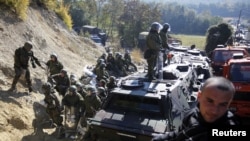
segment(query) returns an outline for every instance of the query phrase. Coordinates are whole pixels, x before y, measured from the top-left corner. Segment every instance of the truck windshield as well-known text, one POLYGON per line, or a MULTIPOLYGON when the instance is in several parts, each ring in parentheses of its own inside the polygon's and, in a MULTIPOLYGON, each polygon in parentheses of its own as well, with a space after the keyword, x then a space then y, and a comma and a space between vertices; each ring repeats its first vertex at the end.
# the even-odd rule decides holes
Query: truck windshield
POLYGON ((230 80, 236 82, 250 82, 250 64, 248 63, 236 63, 238 64, 233 64, 231 65, 230 74, 230 80))
POLYGON ((225 62, 230 59, 232 58, 234 53, 243 53, 245 55, 244 51, 242 50, 216 50, 214 53, 212 60, 215 62, 225 62))

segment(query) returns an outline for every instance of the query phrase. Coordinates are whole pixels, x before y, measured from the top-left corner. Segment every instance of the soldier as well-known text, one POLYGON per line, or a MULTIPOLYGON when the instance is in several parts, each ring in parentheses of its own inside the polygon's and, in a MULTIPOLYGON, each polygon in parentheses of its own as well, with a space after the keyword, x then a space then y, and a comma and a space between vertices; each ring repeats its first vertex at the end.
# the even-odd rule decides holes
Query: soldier
POLYGON ((25 42, 24 46, 19 48, 15 50, 14 60, 14 64, 15 76, 13 80, 11 88, 10 87, 9 91, 12 91, 16 89, 16 85, 18 81, 22 74, 26 74, 25 75, 26 82, 28 86, 29 92, 31 92, 33 91, 32 86, 32 84, 30 76, 29 63, 28 65, 29 61, 30 60, 32 64, 33 69, 34 68, 36 67, 35 63, 36 64, 42 68, 44 69, 41 65, 37 58, 34 55, 32 50, 31 50, 33 46, 31 42, 27 41, 28 42, 25 42))
POLYGON ((126 68, 125 65, 125 61, 122 57, 121 53, 117 53, 116 58, 116 65, 119 71, 117 72, 121 73, 118 75, 122 76, 126 76, 127 74, 126 68))
POLYGON ((106 61, 107 57, 106 59, 107 56, 106 53, 104 53, 97 59, 100 60, 98 59, 103 59, 106 64, 107 62, 106 61))
POLYGON ((42 85, 42 89, 45 95, 45 96, 44 100, 47 105, 46 107, 46 111, 52 120, 57 126, 58 127, 64 126, 62 125, 63 119, 63 117, 61 115, 61 106, 59 100, 55 94, 54 95, 54 91, 53 88, 51 84, 47 82, 48 83, 46 83, 42 85))
POLYGON ((163 27, 160 32, 160 34, 159 32, 162 42, 162 46, 164 49, 168 49, 169 50, 168 42, 168 38, 167 33, 170 27, 171 26, 167 23, 165 23, 164 22, 163 27))
POLYGON ((124 58, 125 62, 126 70, 129 71, 129 66, 131 65, 134 69, 134 71, 137 71, 137 68, 135 64, 131 62, 133 61, 132 60, 130 54, 128 50, 127 49, 124 55, 124 58))
POLYGON ((96 74, 97 75, 96 80, 98 81, 103 80, 101 79, 107 80, 109 76, 109 74, 106 70, 106 64, 104 63, 102 63, 98 69, 97 67, 96 74))
POLYGON ((107 92, 105 88, 103 87, 99 87, 97 88, 98 92, 98 96, 102 102, 107 98, 107 92))
POLYGON ((154 68, 155 68, 157 63, 157 59, 159 52, 162 48, 162 43, 161 38, 159 34, 159 32, 162 26, 157 22, 155 22, 151 24, 151 28, 147 37, 146 38, 146 44, 148 48, 148 50, 144 53, 146 54, 150 54, 145 56, 147 56, 148 70, 148 79, 151 80, 156 79, 155 76, 154 68))
POLYGON ((70 116, 72 117, 68 117, 66 118, 70 118, 77 122, 79 121, 81 113, 83 113, 83 108, 84 100, 82 96, 77 92, 77 87, 75 85, 71 85, 68 92, 62 100, 62 105, 65 106, 65 113, 68 114, 68 113, 70 114, 65 116, 70 116))
POLYGON ((99 97, 97 96, 97 92, 95 87, 93 86, 88 86, 86 90, 87 92, 87 94, 84 100, 85 114, 84 112, 85 119, 92 117, 93 117, 97 110, 99 110, 99 109, 101 105, 101 101, 99 97))
POLYGON ((116 80, 117 79, 113 76, 110 76, 108 81, 107 84, 107 91, 109 91, 114 88, 117 87, 116 80))
MULTIPOLYGON (((49 75, 47 76, 50 76, 60 73, 60 71, 64 68, 63 64, 59 61, 58 60, 57 54, 56 53, 52 53, 50 56, 50 60, 47 61, 46 65, 49 72, 49 75)), ((57 83, 58 80, 58 76, 55 76, 54 79, 57 83)), ((50 79, 49 78, 49 82, 52 83, 50 79)))
POLYGON ((115 59, 112 53, 113 52, 109 52, 107 58, 107 70, 116 72, 117 70, 115 64, 115 59))
POLYGON ((70 80, 67 74, 67 71, 63 69, 62 69, 60 73, 58 74, 53 75, 51 76, 53 80, 55 78, 53 77, 58 77, 58 81, 56 83, 55 89, 57 90, 60 95, 65 96, 66 93, 68 88, 70 87, 70 80))
MULTIPOLYGON (((164 50, 169 50, 170 49, 168 45, 168 37, 167 32, 169 31, 170 27, 171 26, 167 23, 165 23, 164 22, 163 27, 160 32, 160 34, 159 32, 162 42, 162 46, 164 50)), ((167 59, 166 55, 164 53, 163 58, 163 59, 164 65, 167 59)))
POLYGON ((84 99, 85 97, 87 94, 87 93, 84 86, 81 82, 78 82, 76 83, 77 91, 84 99))

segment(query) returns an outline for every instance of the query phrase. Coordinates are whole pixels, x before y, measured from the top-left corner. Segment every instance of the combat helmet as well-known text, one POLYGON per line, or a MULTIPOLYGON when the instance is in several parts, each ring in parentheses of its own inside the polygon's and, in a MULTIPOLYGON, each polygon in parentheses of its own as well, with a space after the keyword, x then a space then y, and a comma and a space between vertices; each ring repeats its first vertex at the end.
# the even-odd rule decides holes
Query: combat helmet
POLYGON ((33 46, 32 42, 28 41, 26 41, 24 45, 24 48, 28 51, 30 51, 31 50, 33 46))
POLYGON ((170 30, 170 24, 168 23, 164 23, 163 25, 163 29, 162 30, 166 32, 170 30))
POLYGON ((87 85, 86 91, 90 91, 92 93, 96 93, 96 88, 93 86, 89 85, 88 87, 87 85))
POLYGON ((157 22, 153 22, 151 25, 151 30, 158 31, 162 29, 162 25, 161 24, 157 22))
POLYGON ((76 92, 77 91, 77 87, 75 85, 71 85, 69 88, 69 92, 76 92))
POLYGON ((50 56, 50 58, 54 57, 57 61, 57 57, 58 57, 56 53, 52 53, 50 56))

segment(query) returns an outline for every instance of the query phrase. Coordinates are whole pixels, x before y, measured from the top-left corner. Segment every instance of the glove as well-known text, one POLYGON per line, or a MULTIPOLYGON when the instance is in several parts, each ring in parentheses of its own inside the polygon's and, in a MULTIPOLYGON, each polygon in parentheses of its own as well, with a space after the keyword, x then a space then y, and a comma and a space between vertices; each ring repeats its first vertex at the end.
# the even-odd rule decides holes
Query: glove
POLYGON ((150 141, 166 141, 168 139, 168 135, 170 134, 166 133, 164 134, 154 134, 152 140, 150 141))

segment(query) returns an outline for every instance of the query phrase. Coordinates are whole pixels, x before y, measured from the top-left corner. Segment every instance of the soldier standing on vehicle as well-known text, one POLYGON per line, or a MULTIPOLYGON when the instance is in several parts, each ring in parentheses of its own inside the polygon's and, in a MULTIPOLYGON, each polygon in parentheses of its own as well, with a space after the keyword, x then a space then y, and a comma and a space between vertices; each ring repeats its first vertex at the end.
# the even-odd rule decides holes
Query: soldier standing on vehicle
POLYGON ((134 71, 137 71, 137 68, 135 64, 131 62, 133 61, 132 60, 130 54, 128 50, 127 49, 124 55, 124 58, 125 62, 126 70, 129 71, 129 66, 132 66, 134 69, 134 71))
POLYGON ((15 75, 12 84, 11 89, 10 87, 9 91, 12 91, 16 89, 16 85, 18 81, 22 74, 26 75, 25 76, 26 82, 28 86, 29 92, 31 92, 33 91, 32 86, 32 84, 30 76, 29 64, 29 60, 30 60, 33 68, 37 68, 36 67, 35 63, 36 64, 39 66, 44 69, 37 58, 34 55, 32 49, 33 45, 30 41, 26 41, 28 42, 25 42, 24 46, 19 48, 15 50, 14 59, 14 65, 15 75))
POLYGON ((160 32, 160 34, 159 32, 162 42, 162 46, 164 49, 168 49, 169 51, 168 41, 168 37, 167 33, 170 27, 171 26, 167 23, 165 23, 164 22, 163 27, 160 32))
POLYGON ((60 73, 58 74, 53 75, 51 76, 53 80, 55 78, 53 77, 58 77, 58 81, 56 83, 55 89, 56 89, 58 93, 64 97, 67 91, 67 90, 70 86, 70 80, 69 78, 66 70, 62 69, 60 73))
POLYGON ((153 141, 177 140, 184 141, 184 140, 201 141, 208 141, 208 135, 211 134, 211 129, 215 129, 219 127, 225 127, 239 125, 241 124, 238 118, 228 109, 233 98, 235 93, 235 88, 233 84, 227 79, 223 77, 212 77, 207 79, 202 87, 200 92, 198 94, 198 100, 199 104, 184 115, 184 119, 182 121, 182 126, 178 130, 170 132, 166 132, 165 134, 155 135, 152 140, 153 141))
POLYGON ((154 68, 156 67, 158 55, 159 55, 159 52, 162 48, 162 43, 161 38, 159 34, 160 31, 162 27, 161 23, 155 22, 151 24, 151 28, 147 37, 146 38, 146 44, 148 49, 146 51, 144 57, 145 55, 147 60, 148 66, 148 79, 151 80, 156 79, 155 76, 155 72, 154 68))
MULTIPOLYGON (((46 64, 49 74, 48 76, 50 76, 60 73, 60 71, 64 68, 63 64, 59 61, 58 62, 58 57, 56 53, 52 53, 50 56, 50 60, 47 61, 46 64)), ((55 76, 54 79, 57 83, 58 80, 58 76, 55 76)), ((49 78, 49 82, 52 83, 50 79, 49 78)))
MULTIPOLYGON (((171 26, 167 23, 165 23, 164 22, 163 27, 160 32, 160 34, 159 32, 162 42, 162 46, 165 51, 168 50, 169 50, 168 41, 168 37, 167 32, 169 31, 170 27, 171 26)), ((167 59, 166 54, 163 55, 163 59, 164 65, 167 59)))

